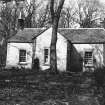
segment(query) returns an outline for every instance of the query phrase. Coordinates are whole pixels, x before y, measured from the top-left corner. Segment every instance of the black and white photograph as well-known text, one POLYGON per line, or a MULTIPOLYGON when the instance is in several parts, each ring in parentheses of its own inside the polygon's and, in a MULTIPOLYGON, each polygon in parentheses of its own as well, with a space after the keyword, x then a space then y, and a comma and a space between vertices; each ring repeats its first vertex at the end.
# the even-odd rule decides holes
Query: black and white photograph
POLYGON ((105 0, 0 0, 0 105, 105 105, 105 0))

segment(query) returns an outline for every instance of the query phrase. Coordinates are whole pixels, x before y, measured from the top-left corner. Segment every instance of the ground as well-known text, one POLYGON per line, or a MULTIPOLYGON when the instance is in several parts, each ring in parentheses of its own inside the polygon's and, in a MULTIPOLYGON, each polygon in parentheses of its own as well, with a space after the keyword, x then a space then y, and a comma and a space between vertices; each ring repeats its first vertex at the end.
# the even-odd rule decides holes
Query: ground
POLYGON ((55 104, 60 105, 64 104, 69 105, 67 104, 74 105, 91 105, 95 104, 99 105, 99 103, 97 95, 94 95, 95 91, 94 81, 93 76, 87 75, 83 75, 80 73, 76 74, 66 73, 62 73, 56 74, 45 72, 33 72, 15 71, 13 69, 12 73, 11 71, 2 71, 0 74, 0 101, 1 105, 17 105, 15 104, 22 105, 41 105, 46 104, 50 105, 55 104))

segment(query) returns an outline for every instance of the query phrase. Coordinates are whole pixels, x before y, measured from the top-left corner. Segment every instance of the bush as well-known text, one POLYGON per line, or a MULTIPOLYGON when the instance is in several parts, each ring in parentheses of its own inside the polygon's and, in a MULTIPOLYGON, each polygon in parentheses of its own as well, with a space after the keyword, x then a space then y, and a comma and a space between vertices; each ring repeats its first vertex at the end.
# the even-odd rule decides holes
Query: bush
POLYGON ((105 67, 101 67, 103 68, 97 68, 94 72, 94 78, 96 82, 97 87, 103 87, 103 86, 105 83, 105 67))
POLYGON ((43 102, 38 105, 67 105, 67 103, 65 102, 60 101, 56 100, 49 99, 49 100, 43 102))
POLYGON ((40 63, 38 58, 34 59, 34 62, 33 69, 39 70, 40 68, 40 63))

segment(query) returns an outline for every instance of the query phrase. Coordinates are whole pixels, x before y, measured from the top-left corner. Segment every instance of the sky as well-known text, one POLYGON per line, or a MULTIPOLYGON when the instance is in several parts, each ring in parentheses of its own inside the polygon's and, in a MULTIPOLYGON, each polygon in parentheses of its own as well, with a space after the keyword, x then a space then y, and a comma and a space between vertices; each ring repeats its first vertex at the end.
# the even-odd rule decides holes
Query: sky
MULTIPOLYGON (((100 2, 105 3, 105 0, 99 0, 100 2)), ((65 0, 65 2, 71 1, 69 0, 65 0)))
MULTIPOLYGON (((73 1, 73 2, 77 0, 65 0, 65 4, 68 4, 69 1, 73 1)), ((99 0, 101 3, 105 4, 105 0, 99 0)), ((27 0, 29 3, 31 0, 27 0)), ((38 1, 41 1, 41 0, 38 0, 38 1)), ((44 0, 44 1, 47 1, 47 0, 44 0)), ((43 1, 43 0, 42 1, 43 1)))
MULTIPOLYGON (((105 3, 105 0, 99 0, 100 2, 105 3)), ((29 2, 30 2, 30 0, 26 0, 29 2)), ((66 2, 70 0, 65 0, 66 2)))
POLYGON ((99 0, 100 2, 105 3, 105 0, 99 0))

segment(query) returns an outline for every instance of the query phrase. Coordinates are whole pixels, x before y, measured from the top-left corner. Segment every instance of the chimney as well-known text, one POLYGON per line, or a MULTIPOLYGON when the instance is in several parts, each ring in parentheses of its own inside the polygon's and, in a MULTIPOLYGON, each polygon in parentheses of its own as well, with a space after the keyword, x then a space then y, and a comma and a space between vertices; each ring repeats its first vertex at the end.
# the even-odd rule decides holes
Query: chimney
POLYGON ((18 29, 24 29, 24 20, 22 19, 18 19, 18 29))
POLYGON ((18 29, 19 29, 23 30, 24 28, 24 18, 23 20, 21 10, 19 15, 18 22, 18 29))

